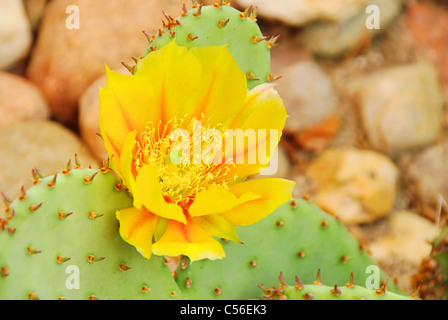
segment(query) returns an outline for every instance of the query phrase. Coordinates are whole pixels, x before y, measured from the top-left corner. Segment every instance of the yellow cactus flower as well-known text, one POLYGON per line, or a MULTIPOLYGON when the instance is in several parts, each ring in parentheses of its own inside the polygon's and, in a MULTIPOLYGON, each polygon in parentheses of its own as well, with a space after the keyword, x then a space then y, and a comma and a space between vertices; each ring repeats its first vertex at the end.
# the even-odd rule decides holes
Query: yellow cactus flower
POLYGON ((287 116, 283 102, 271 84, 261 85, 248 92, 245 74, 240 70, 225 46, 215 47, 201 47, 190 49, 179 46, 174 41, 162 49, 152 52, 138 62, 135 74, 125 76, 107 69, 107 84, 100 91, 100 122, 101 134, 110 157, 111 167, 121 179, 133 197, 133 207, 118 211, 116 215, 120 226, 120 234, 124 240, 134 246, 148 260, 152 254, 171 256, 187 255, 191 261, 203 259, 222 259, 226 254, 216 237, 241 242, 234 227, 251 225, 267 216, 276 208, 291 198, 294 182, 271 178, 245 181, 245 178, 267 168, 279 141, 287 116))

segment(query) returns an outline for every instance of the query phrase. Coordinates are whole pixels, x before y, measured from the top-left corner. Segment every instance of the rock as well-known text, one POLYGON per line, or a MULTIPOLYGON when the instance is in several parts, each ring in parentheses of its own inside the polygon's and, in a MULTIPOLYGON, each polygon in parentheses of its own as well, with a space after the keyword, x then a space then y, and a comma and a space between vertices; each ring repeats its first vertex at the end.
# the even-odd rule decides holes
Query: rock
POLYGON ((432 248, 430 242, 433 241, 439 232, 437 226, 426 219, 412 212, 404 211, 399 211, 391 214, 382 233, 366 246, 374 260, 385 269, 389 276, 395 280, 404 291, 413 292, 416 288, 411 287, 412 278, 418 271, 421 261, 425 258, 429 256, 432 248))
MULTIPOLYGON (((8 197, 13 199, 18 196, 20 189, 23 185, 26 189, 32 186, 31 170, 36 167, 42 175, 47 176, 52 175, 59 172, 66 167, 67 161, 71 158, 73 163, 75 152, 78 156, 79 160, 84 167, 92 166, 92 168, 99 167, 97 160, 91 155, 78 137, 60 124, 50 121, 28 121, 0 128, 0 150, 2 150, 2 155, 0 158, 0 171, 1 175, 0 184, 0 191, 4 192, 8 197)), ((0 209, 0 218, 3 213, 2 206, 0 209)))
POLYGON ((360 79, 356 79, 349 87, 358 105, 362 124, 369 142, 374 149, 395 156, 403 152, 423 147, 435 141, 441 132, 442 127, 443 99, 437 71, 432 64, 424 62, 410 65, 396 67, 377 72, 360 79))
POLYGON ((318 124, 327 118, 336 114, 337 108, 337 96, 332 81, 325 73, 317 63, 311 60, 305 60, 281 70, 282 77, 278 82, 278 86, 276 87, 285 104, 289 117, 286 122, 286 129, 297 132, 318 124))
POLYGON ((31 28, 23 5, 22 0, 4 0, 0 2, 0 70, 5 70, 11 68, 18 62, 27 56, 32 40, 31 28))
POLYGON ((317 56, 330 59, 334 59, 353 51, 361 50, 364 46, 368 45, 372 38, 385 31, 401 12, 402 8, 402 0, 369 0, 355 16, 350 16, 347 18, 336 22, 323 20, 307 25, 303 31, 301 40, 305 47, 317 56), (370 29, 366 27, 366 22, 370 14, 366 14, 366 8, 372 4, 378 7, 380 12, 379 19, 380 29, 370 29))
POLYGON ((48 119, 50 115, 50 110, 39 89, 32 83, 24 78, 4 71, 0 71, 0 127, 17 123, 17 122, 31 120, 41 120, 48 119))
POLYGON ((47 5, 48 0, 24 0, 24 3, 26 10, 31 26, 33 30, 36 30, 39 25, 45 9, 46 3, 47 5))
POLYGON ((322 151, 328 147, 339 132, 341 128, 342 123, 341 119, 337 116, 330 116, 319 123, 315 125, 305 129, 299 132, 294 135, 294 143, 302 149, 308 151, 317 153, 322 151))
POLYGON ((131 56, 141 56, 147 47, 147 41, 142 33, 142 29, 154 34, 162 25, 162 9, 174 17, 180 14, 183 1, 179 0, 150 0, 146 1, 136 0, 118 0, 114 1, 102 0, 93 1, 87 0, 76 1, 76 5, 79 9, 79 29, 68 29, 66 23, 71 21, 72 12, 66 13, 66 8, 74 3, 70 0, 50 1, 46 8, 39 31, 37 42, 32 54, 30 64, 27 71, 28 77, 40 88, 50 105, 56 119, 69 126, 76 126, 77 122, 78 100, 90 84, 105 73, 105 63, 112 69, 118 69, 122 61, 132 63, 131 56))
MULTIPOLYGON (((103 161, 108 158, 108 154, 104 146, 104 143, 98 134, 100 133, 99 120, 99 88, 104 87, 107 81, 106 75, 104 75, 92 83, 90 87, 84 92, 79 101, 79 124, 80 134, 82 138, 86 143, 92 153, 98 160, 103 161)), ((115 71, 123 73, 126 71, 120 70, 115 71)))
POLYGON ((448 41, 445 39, 448 32, 448 11, 442 7, 438 6, 433 3, 415 2, 409 5, 405 19, 407 29, 408 29, 413 36, 419 48, 423 50, 440 71, 444 80, 445 87, 448 91, 448 41), (429 29, 428 25, 432 26, 429 29))
POLYGON ((448 174, 448 138, 444 142, 430 147, 420 153, 407 157, 402 157, 402 164, 404 175, 404 179, 408 188, 415 197, 414 202, 419 203, 421 208, 430 207, 434 213, 433 219, 437 220, 438 211, 442 201, 448 202, 448 181, 445 179, 448 174))
POLYGON ((337 21, 342 20, 357 14, 364 8, 367 0, 322 0, 318 1, 300 0, 279 0, 275 1, 269 0, 237 0, 236 2, 239 6, 246 7, 252 5, 257 6, 260 16, 281 21, 292 26, 302 26, 312 21, 320 19, 337 21))
POLYGON ((324 210, 337 217, 346 225, 370 223, 384 217, 389 214, 394 206, 398 187, 398 170, 394 163, 384 155, 368 150, 346 149, 328 149, 320 157, 310 163, 305 172, 312 186, 310 192, 314 202, 324 210))

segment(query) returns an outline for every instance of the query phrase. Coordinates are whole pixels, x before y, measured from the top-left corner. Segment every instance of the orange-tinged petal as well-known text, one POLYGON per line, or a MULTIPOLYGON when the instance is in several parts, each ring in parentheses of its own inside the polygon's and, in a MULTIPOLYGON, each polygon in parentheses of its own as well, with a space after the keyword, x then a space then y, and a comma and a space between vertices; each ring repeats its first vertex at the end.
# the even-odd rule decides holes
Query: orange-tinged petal
POLYGON ((181 207, 174 203, 170 203, 166 202, 162 193, 157 168, 149 165, 144 165, 138 173, 136 181, 136 187, 141 204, 156 215, 168 219, 172 219, 187 224, 186 218, 181 207))
POLYGON ((267 216, 284 203, 291 199, 295 182, 281 179, 271 178, 269 179, 263 179, 253 180, 230 186, 230 191, 237 196, 239 196, 249 191, 260 196, 258 199, 244 203, 220 215, 234 225, 247 226, 257 222, 267 216))
POLYGON ((213 260, 225 258, 225 253, 220 243, 201 228, 190 219, 186 225, 173 220, 169 220, 167 228, 164 234, 157 242, 153 244, 153 253, 157 255, 177 256, 181 255, 185 255, 189 257, 191 262, 204 259, 209 259, 213 260))
POLYGON ((189 207, 189 212, 192 217, 196 217, 225 212, 245 202, 257 199, 261 197, 249 191, 239 196, 237 196, 226 187, 221 185, 211 185, 205 190, 201 191, 196 195, 193 204, 189 207))
POLYGON ((135 75, 139 82, 143 83, 152 90, 151 101, 151 107, 156 108, 160 113, 160 118, 163 124, 167 123, 171 119, 183 119, 191 110, 186 110, 187 102, 191 94, 195 91, 202 80, 201 75, 202 66, 200 61, 196 55, 183 46, 178 46, 173 40, 170 44, 159 50, 150 53, 144 58, 138 61, 135 75))
POLYGON ((119 174, 123 181, 124 185, 128 188, 130 192, 133 196, 134 206, 138 209, 142 208, 139 192, 137 192, 136 181, 135 177, 136 173, 134 166, 135 145, 135 141, 137 132, 134 130, 128 134, 126 139, 121 153, 120 164, 120 169, 117 173, 119 174))
POLYGON ((160 218, 154 215, 145 209, 139 210, 133 207, 125 209, 116 212, 116 216, 120 223, 120 227, 119 231, 122 238, 127 242, 135 247, 145 258, 150 259, 152 252, 152 247, 154 231, 160 218))
POLYGON ((193 115, 199 117, 203 114, 205 119, 213 127, 220 124, 225 126, 238 112, 243 105, 247 94, 247 83, 246 76, 238 66, 235 60, 224 45, 214 47, 196 47, 189 50, 198 57, 202 65, 201 83, 192 98, 189 112, 193 115))
POLYGON ((209 215, 201 217, 196 217, 192 218, 194 223, 198 225, 212 236, 233 241, 238 243, 242 243, 238 236, 236 232, 235 226, 225 219, 218 214, 212 214, 214 215, 209 215))
POLYGON ((255 88, 249 92, 243 112, 238 115, 232 124, 232 128, 226 130, 227 134, 224 144, 227 155, 225 156, 232 160, 235 165, 230 171, 228 175, 231 176, 245 177, 262 171, 269 166, 272 157, 280 140, 287 116, 286 109, 281 98, 271 85, 262 85, 255 88), (245 141, 240 137, 244 137, 247 141, 243 144, 236 141, 245 141))

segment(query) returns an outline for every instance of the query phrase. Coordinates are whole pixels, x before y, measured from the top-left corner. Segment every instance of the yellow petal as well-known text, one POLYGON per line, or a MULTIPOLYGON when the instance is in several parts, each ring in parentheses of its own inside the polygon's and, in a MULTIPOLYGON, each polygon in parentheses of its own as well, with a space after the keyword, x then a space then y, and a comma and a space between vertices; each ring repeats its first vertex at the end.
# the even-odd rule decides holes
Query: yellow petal
POLYGON ((230 128, 225 130, 228 134, 225 140, 224 144, 227 155, 232 160, 235 165, 230 171, 228 175, 231 177, 235 176, 244 177, 260 172, 268 167, 280 140, 287 116, 286 109, 281 98, 270 83, 258 86, 249 92, 245 106, 242 111, 234 120, 230 128), (236 141, 241 141, 242 137, 246 137, 247 142, 243 144, 236 141))
POLYGON ((145 79, 131 75, 123 75, 106 68, 107 80, 105 87, 100 89, 100 127, 102 136, 116 147, 112 149, 112 145, 106 146, 110 153, 121 149, 129 132, 136 130, 139 133, 145 130, 145 126, 148 121, 153 121, 157 123, 160 117, 160 110, 154 105, 153 98, 153 89, 145 79))
POLYGON ((137 70, 135 75, 139 82, 144 83, 147 87, 151 87, 151 107, 158 109, 163 125, 173 118, 182 119, 191 111, 186 109, 188 99, 197 88, 202 80, 201 77, 201 63, 197 56, 185 47, 176 45, 174 40, 170 44, 159 50, 151 52, 137 63, 137 70))
POLYGON ((167 228, 164 234, 153 246, 153 253, 157 255, 175 256, 184 255, 188 256, 192 262, 199 260, 206 259, 216 260, 225 257, 225 253, 220 243, 212 237, 190 219, 186 225, 173 220, 169 220, 167 228))
POLYGON ((256 195, 249 191, 250 192, 245 193, 238 197, 224 186, 220 185, 209 185, 206 190, 201 191, 196 195, 193 204, 189 207, 189 212, 192 217, 196 217, 225 212, 245 202, 255 200, 261 196, 256 195))
POLYGON ((247 226, 257 222, 267 216, 284 203, 292 198, 292 192, 296 182, 280 179, 270 178, 272 179, 265 179, 253 180, 237 184, 230 186, 230 191, 237 196, 239 196, 249 191, 260 196, 258 199, 246 202, 220 215, 234 225, 247 226))
POLYGON ((149 165, 144 165, 138 173, 136 181, 136 188, 142 205, 146 207, 150 211, 156 215, 168 219, 173 219, 180 222, 185 223, 187 222, 182 208, 176 204, 166 202, 161 190, 161 186, 157 168, 149 165))
POLYGON ((153 234, 160 218, 154 215, 145 209, 139 210, 133 207, 115 212, 120 223, 120 227, 119 231, 122 238, 127 242, 135 247, 145 258, 150 259, 152 252, 153 234))
POLYGON ((209 215, 201 217, 197 217, 193 218, 193 222, 203 229, 212 236, 233 241, 238 243, 242 243, 238 236, 236 232, 235 226, 226 220, 218 214, 212 214, 214 215, 209 215))
POLYGON ((247 83, 246 76, 238 66, 235 60, 225 46, 207 47, 194 47, 190 51, 198 57, 202 65, 201 84, 192 97, 192 101, 190 113, 199 117, 202 113, 212 127, 221 124, 225 126, 236 115, 243 105, 247 94, 247 83))

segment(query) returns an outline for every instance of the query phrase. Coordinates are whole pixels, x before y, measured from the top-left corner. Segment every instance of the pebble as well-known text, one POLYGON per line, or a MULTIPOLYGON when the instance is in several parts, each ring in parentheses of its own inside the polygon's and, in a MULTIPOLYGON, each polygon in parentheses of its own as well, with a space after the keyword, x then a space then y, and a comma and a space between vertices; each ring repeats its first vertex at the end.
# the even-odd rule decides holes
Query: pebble
POLYGON ((22 0, 2 0, 0 3, 0 70, 7 70, 13 67, 27 56, 32 42, 32 38, 31 27, 26 14, 22 0))
POLYGON ((325 151, 305 168, 305 173, 311 184, 310 193, 314 202, 324 210, 338 218, 347 225, 371 223, 388 215, 394 207, 397 193, 399 173, 395 164, 387 157, 382 154, 373 151, 347 148, 341 149, 332 148, 325 151))
POLYGON ((438 72, 430 62, 421 62, 413 64, 389 68, 354 80, 350 85, 350 90, 359 109, 362 124, 369 142, 374 149, 395 157, 405 151, 415 150, 427 146, 436 140, 441 133, 443 121, 443 99, 438 72))
MULTIPOLYGON (((81 140, 73 133, 58 123, 51 121, 45 120, 43 121, 27 121, 0 128, 0 150, 2 150, 2 155, 0 158, 0 172, 2 173, 0 181, 0 191, 4 192, 9 198, 13 199, 18 196, 20 188, 23 186, 27 189, 32 186, 31 170, 37 168, 43 176, 49 176, 59 172, 65 168, 69 158, 74 164, 74 155, 77 154, 79 160, 84 167, 98 168, 100 165, 96 159, 90 154, 81 140)), ((0 206, 0 218, 3 213, 3 207, 0 206)))
POLYGON ((0 71, 0 127, 17 123, 21 121, 36 120, 41 120, 48 119, 50 115, 50 111, 49 107, 38 88, 32 83, 26 79, 17 75, 4 71, 0 71))

